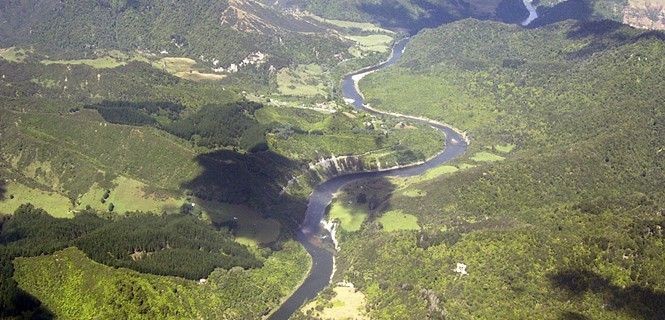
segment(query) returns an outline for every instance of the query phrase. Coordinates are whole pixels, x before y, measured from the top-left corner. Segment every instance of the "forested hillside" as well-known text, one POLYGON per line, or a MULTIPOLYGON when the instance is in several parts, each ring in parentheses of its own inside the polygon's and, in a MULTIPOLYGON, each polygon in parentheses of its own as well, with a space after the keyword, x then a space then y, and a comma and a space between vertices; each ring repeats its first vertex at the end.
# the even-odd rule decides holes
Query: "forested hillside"
MULTIPOLYGON (((378 163, 405 164, 424 160, 439 150, 443 136, 429 127, 369 116, 331 99, 334 85, 327 79, 385 56, 395 34, 374 25, 321 21, 318 17, 290 18, 252 2, 235 1, 223 17, 248 16, 238 8, 254 9, 251 21, 226 21, 221 24, 257 44, 256 38, 280 42, 278 35, 288 30, 306 50, 282 53, 251 54, 244 70, 219 72, 209 70, 215 65, 210 58, 188 58, 148 52, 145 47, 107 39, 103 34, 116 26, 112 21, 93 32, 64 27, 62 34, 51 33, 65 19, 101 19, 116 2, 53 2, 55 7, 11 13, 33 15, 2 30, 20 33, 21 24, 37 23, 43 33, 20 36, 21 44, 7 37, 0 50, 0 265, 0 316, 51 317, 253 319, 272 310, 305 277, 309 263, 305 250, 291 239, 304 213, 308 195, 316 182, 338 173, 326 165, 329 157, 354 158, 352 170, 376 167, 378 163), (332 60, 323 52, 310 49, 329 45, 344 53, 332 60), (101 41, 93 47, 77 47, 87 38, 101 41), (45 26, 53 13, 55 28, 45 26), (324 46, 308 38, 327 39, 324 46), (89 15, 86 6, 100 6, 89 15), (338 68, 336 61, 347 58, 338 68)), ((152 7, 121 6, 114 9, 113 20, 138 9, 144 18, 162 5, 180 6, 161 2, 152 7)), ((33 2, 1 3, 8 11, 33 2)), ((186 45, 176 55, 193 55, 186 45)), ((299 50, 284 38, 284 48, 299 50)), ((178 10, 163 8, 168 16, 178 10)), ((133 36, 147 35, 137 28, 133 36)))
POLYGON ((119 49, 126 51, 142 50, 156 54, 167 52, 172 55, 186 56, 211 62, 218 61, 217 65, 227 68, 232 64, 237 64, 254 52, 269 53, 272 64, 281 66, 292 62, 307 63, 336 61, 335 55, 343 52, 350 46, 314 22, 276 11, 254 0, 206 0, 186 1, 126 0, 65 0, 30 0, 26 1, 3 1, 0 5, 0 47, 22 46, 33 46, 56 57, 81 57, 90 56, 98 50, 119 49))
MULTIPOLYGON (((315 0, 291 0, 277 2, 280 6, 288 8, 298 7, 328 18, 361 21, 377 21, 385 26, 403 28, 416 31, 424 27, 435 27, 445 23, 468 17, 496 20, 514 23, 522 22, 528 15, 522 1, 504 0, 493 0, 489 1, 471 0, 454 1, 446 0, 413 1, 407 0, 384 0, 380 1, 348 0, 327 1, 315 0)), ((533 3, 540 17, 530 26, 535 27, 570 19, 587 21, 609 19, 645 29, 665 29, 665 7, 662 1, 628 0, 534 0, 533 3)), ((270 4, 276 3, 274 1, 264 1, 270 4)))
POLYGON ((300 274, 306 271, 305 252, 291 242, 285 244, 280 252, 258 256, 236 242, 228 232, 216 230, 194 216, 174 215, 161 217, 142 213, 112 220, 101 218, 93 212, 82 213, 71 219, 57 219, 42 210, 26 205, 18 209, 12 218, 0 224, 0 252, 2 271, 0 289, 2 295, 0 317, 41 318, 137 318, 145 319, 164 318, 218 318, 253 319, 278 304, 280 298, 296 284, 300 274), (244 297, 242 307, 237 303, 240 294, 244 297), (115 268, 91 261, 89 258, 115 268))
POLYGON ((466 1, 448 0, 431 0, 425 1, 403 0, 383 0, 379 1, 359 0, 339 0, 335 1, 315 0, 293 0, 278 2, 281 7, 295 7, 312 12, 323 17, 334 19, 358 21, 376 21, 387 27, 404 29, 415 32, 425 27, 433 27, 462 18, 471 17, 498 20, 513 23, 521 22, 528 14, 521 0, 470 0, 466 1))
POLYGON ((299 232, 316 184, 343 173, 410 165, 432 158, 446 142, 443 133, 422 122, 356 110, 342 100, 339 80, 346 74, 386 59, 394 42, 408 33, 413 36, 398 64, 364 78, 359 84, 366 103, 377 109, 433 119, 460 129, 471 142, 463 157, 414 177, 359 180, 338 191, 326 215, 335 230, 307 237, 327 259, 335 244, 332 285, 301 309, 296 319, 360 318, 381 319, 662 319, 665 314, 665 83, 665 33, 635 29, 618 22, 659 30, 665 22, 664 7, 640 0, 534 0, 540 17, 527 27, 518 25, 529 15, 522 0, 171 0, 0 0, 0 318, 125 319, 258 319, 275 310, 303 281, 312 265, 299 232))
POLYGON ((645 29, 661 30, 665 29, 665 4, 661 1, 635 0, 544 0, 533 3, 536 7, 540 17, 535 22, 532 27, 539 26, 559 21, 563 19, 594 20, 598 20, 609 19, 627 24, 638 28, 645 29))
MULTIPOLYGON (((466 20, 421 33, 410 42, 403 60, 395 68, 372 75, 360 85, 375 108, 421 115, 447 122, 467 131, 473 143, 465 156, 449 166, 437 168, 422 177, 369 182, 348 186, 331 209, 331 215, 342 218, 342 241, 336 281, 351 281, 367 301, 362 310, 372 319, 477 318, 608 319, 660 319, 665 312, 665 281, 663 274, 665 164, 664 69, 665 45, 663 34, 640 31, 612 22, 584 23, 565 22, 533 30, 474 20, 466 20), (349 227, 346 210, 362 222, 357 230, 349 227)), ((335 308, 337 288, 320 297, 321 310, 335 308)))

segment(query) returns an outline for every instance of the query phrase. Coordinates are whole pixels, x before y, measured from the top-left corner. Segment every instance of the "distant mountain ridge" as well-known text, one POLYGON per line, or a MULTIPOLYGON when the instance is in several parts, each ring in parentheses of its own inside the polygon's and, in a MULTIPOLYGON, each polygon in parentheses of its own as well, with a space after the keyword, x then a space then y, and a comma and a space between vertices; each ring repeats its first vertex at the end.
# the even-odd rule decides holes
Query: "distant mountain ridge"
POLYGON ((414 33, 425 27, 435 27, 445 23, 465 18, 472 17, 480 19, 495 20, 511 23, 518 23, 527 17, 528 13, 521 0, 383 0, 379 1, 367 0, 338 0, 334 1, 322 0, 289 0, 285 1, 263 0, 267 4, 282 8, 296 8, 309 11, 321 16, 332 19, 363 21, 372 21, 381 23, 384 27, 405 29, 414 33))
POLYGON ((577 14, 584 13, 591 19, 609 19, 622 22, 637 28, 656 30, 665 30, 665 1, 661 0, 542 0, 538 2, 538 11, 542 13, 547 13, 567 11, 576 11, 577 14))
POLYGON ((313 21, 307 21, 253 0, 202 0, 186 1, 128 0, 96 0, 92 1, 62 0, 28 0, 24 1, 3 1, 0 5, 0 47, 7 47, 17 45, 35 46, 39 50, 58 55, 77 56, 99 49, 143 50, 155 53, 164 52, 171 54, 219 60, 222 66, 240 61, 251 53, 259 51, 267 53, 275 60, 285 63, 289 62, 306 63, 331 61, 337 53, 346 51, 349 45, 338 37, 331 35, 326 28, 313 21))
MULTIPOLYGON (((512 23, 522 22, 528 15, 522 0, 344 0, 327 1, 321 0, 289 0, 285 1, 263 0, 267 4, 283 8, 297 8, 310 11, 322 16, 333 19, 380 21, 384 26, 406 28, 413 32, 426 27, 436 27, 444 23, 470 17, 485 20, 495 20, 512 23)), ((540 26, 568 19, 581 20, 599 20, 608 19, 618 21, 638 28, 660 30, 665 30, 665 0, 531 0, 537 8, 540 18, 533 26, 540 26)))

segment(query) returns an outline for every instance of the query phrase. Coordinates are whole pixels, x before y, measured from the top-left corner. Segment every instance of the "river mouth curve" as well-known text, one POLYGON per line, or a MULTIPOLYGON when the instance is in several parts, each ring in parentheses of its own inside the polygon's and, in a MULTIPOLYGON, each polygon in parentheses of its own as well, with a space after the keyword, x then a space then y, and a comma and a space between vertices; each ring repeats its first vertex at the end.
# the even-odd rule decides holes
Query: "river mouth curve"
POLYGON ((325 232, 321 235, 322 224, 326 210, 338 190, 349 183, 363 179, 395 176, 404 177, 420 175, 426 171, 446 163, 462 154, 466 151, 469 142, 465 135, 451 126, 432 120, 420 117, 404 115, 376 110, 365 104, 364 98, 358 86, 358 82, 366 75, 392 66, 401 58, 410 39, 405 38, 396 42, 393 46, 390 57, 385 62, 359 70, 345 76, 342 81, 343 98, 356 109, 376 115, 397 117, 413 122, 417 122, 428 125, 445 133, 445 143, 439 153, 425 162, 387 170, 350 173, 332 178, 316 186, 309 199, 308 205, 304 220, 296 234, 296 238, 305 248, 312 258, 312 266, 308 275, 300 286, 271 314, 267 318, 271 320, 286 320, 294 313, 307 301, 316 297, 318 293, 330 284, 334 271, 334 254, 332 250, 320 245, 322 238, 330 237, 330 234, 325 232))

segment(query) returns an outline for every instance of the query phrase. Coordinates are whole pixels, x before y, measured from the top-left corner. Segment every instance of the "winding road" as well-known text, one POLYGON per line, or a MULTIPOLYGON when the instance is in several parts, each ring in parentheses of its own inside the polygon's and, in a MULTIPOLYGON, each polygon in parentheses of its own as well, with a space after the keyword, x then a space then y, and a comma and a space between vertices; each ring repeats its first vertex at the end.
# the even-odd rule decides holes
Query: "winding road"
POLYGON ((321 229, 321 225, 327 208, 330 204, 335 193, 346 184, 362 179, 382 177, 392 177, 397 176, 404 177, 420 175, 428 170, 446 163, 464 153, 468 145, 468 141, 464 135, 457 130, 445 124, 424 118, 380 111, 365 105, 364 98, 358 87, 358 82, 366 75, 394 65, 401 57, 410 39, 406 38, 399 41, 394 44, 390 58, 386 61, 378 65, 360 70, 346 76, 343 80, 343 95, 346 101, 358 109, 372 114, 397 117, 429 125, 445 133, 446 141, 441 152, 426 162, 394 169, 346 174, 328 180, 317 186, 310 196, 305 218, 297 235, 297 239, 306 249, 312 258, 312 267, 306 279, 286 301, 274 312, 267 317, 272 320, 286 320, 307 301, 316 297, 318 293, 330 284, 334 270, 334 253, 327 249, 316 245, 321 229))

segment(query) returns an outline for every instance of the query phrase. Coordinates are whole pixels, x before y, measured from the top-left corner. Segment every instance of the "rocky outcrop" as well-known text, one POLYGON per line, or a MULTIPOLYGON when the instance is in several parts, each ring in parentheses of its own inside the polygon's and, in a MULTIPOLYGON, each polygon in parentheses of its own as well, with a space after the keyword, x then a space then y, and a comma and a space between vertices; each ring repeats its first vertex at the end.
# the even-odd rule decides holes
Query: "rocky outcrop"
MULTIPOLYGON (((588 0, 588 4, 591 15, 590 19, 609 19, 619 21, 637 28, 655 30, 665 30, 665 1, 661 0, 634 0, 620 1, 598 0, 588 0)), ((568 1, 573 0, 540 0, 538 10, 545 10, 559 5, 563 5, 568 1)))
POLYGON ((441 300, 438 296, 434 290, 428 289, 421 289, 420 292, 421 296, 427 301, 428 307, 428 319, 442 319, 440 320, 446 319, 446 313, 445 309, 441 304, 441 300))
POLYGON ((322 181, 342 174, 358 172, 366 170, 366 166, 359 156, 343 156, 337 157, 333 155, 331 158, 323 158, 317 162, 309 164, 309 172, 313 177, 322 181))
POLYGON ((623 9, 623 22, 637 28, 657 30, 665 30, 665 1, 630 0, 628 5, 623 9))
POLYGON ((253 33, 269 33, 282 31, 299 32, 323 32, 324 28, 287 12, 281 12, 274 10, 264 4, 254 0, 229 0, 227 9, 223 11, 220 20, 222 26, 228 26, 238 31, 253 33))

